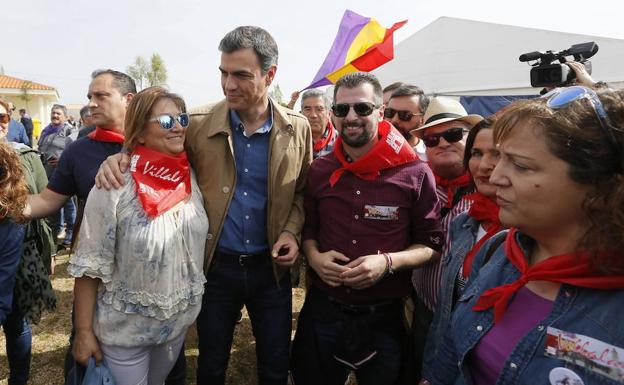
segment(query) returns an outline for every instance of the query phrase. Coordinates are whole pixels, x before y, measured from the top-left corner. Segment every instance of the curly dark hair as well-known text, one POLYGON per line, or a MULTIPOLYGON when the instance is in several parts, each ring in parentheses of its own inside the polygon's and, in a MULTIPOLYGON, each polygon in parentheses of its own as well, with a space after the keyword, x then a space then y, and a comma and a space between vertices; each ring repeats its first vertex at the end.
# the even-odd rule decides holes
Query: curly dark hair
POLYGON ((604 108, 613 128, 606 128, 615 137, 615 143, 610 142, 609 137, 588 100, 580 99, 556 110, 547 106, 547 100, 541 98, 514 102, 494 123, 494 143, 501 143, 515 128, 524 123, 529 123, 541 129, 551 152, 569 165, 569 177, 577 183, 591 187, 583 203, 583 208, 588 218, 589 226, 578 245, 579 250, 590 252, 594 266, 609 274, 624 274, 624 259, 617 254, 624 250, 624 161, 624 91, 605 90, 596 93, 604 108))
POLYGON ((26 204, 28 191, 23 170, 17 152, 8 143, 0 142, 0 220, 8 217, 17 222, 24 222, 23 210, 26 204))

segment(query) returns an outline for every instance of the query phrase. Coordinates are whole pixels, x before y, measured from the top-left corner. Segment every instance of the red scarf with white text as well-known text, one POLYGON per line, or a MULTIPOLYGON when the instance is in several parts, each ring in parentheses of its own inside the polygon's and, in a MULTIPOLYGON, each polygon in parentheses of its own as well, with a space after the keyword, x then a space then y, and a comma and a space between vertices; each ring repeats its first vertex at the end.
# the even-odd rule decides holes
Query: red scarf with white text
POLYGON ((517 230, 512 228, 507 235, 505 241, 505 253, 510 262, 521 272, 520 279, 512 283, 489 289, 482 294, 473 308, 476 312, 494 308, 494 323, 501 320, 513 295, 530 281, 547 281, 567 284, 580 287, 603 290, 624 288, 624 276, 599 274, 592 266, 587 253, 568 253, 551 257, 532 266, 528 265, 527 258, 516 239, 517 230))
POLYGON ((486 234, 477 242, 473 246, 469 252, 465 256, 463 264, 463 277, 467 278, 470 274, 474 257, 485 242, 497 233, 503 229, 499 219, 499 207, 493 200, 478 192, 477 192, 464 196, 464 199, 470 200, 473 202, 468 212, 469 216, 480 222, 491 222, 487 229, 484 227, 486 234))
POLYGON ((456 178, 452 179, 448 179, 438 176, 435 172, 434 174, 436 185, 445 188, 446 190, 447 201, 445 207, 450 209, 453 205, 453 201, 456 190, 460 187, 468 186, 471 181, 471 175, 467 172, 456 178))
POLYGON ((367 153, 355 161, 351 163, 347 161, 343 151, 342 138, 338 137, 335 143, 334 150, 334 154, 340 162, 342 166, 334 171, 330 177, 330 186, 334 186, 345 171, 349 171, 359 178, 365 180, 373 180, 379 175, 381 170, 396 167, 417 159, 419 158, 402 135, 387 121, 383 121, 378 123, 378 132, 379 140, 367 153))
POLYGON ((186 199, 191 194, 190 166, 185 152, 173 156, 164 154, 141 145, 137 145, 131 155, 131 163, 130 170, 137 187, 137 193, 142 206, 149 217, 156 217, 186 199))
POLYGON ((87 136, 91 139, 96 141, 117 143, 124 144, 124 134, 115 131, 107 130, 96 126, 95 130, 88 134, 87 136))
POLYGON ((313 152, 318 152, 328 145, 329 143, 332 139, 334 135, 334 127, 331 121, 329 121, 327 125, 325 133, 328 134, 324 137, 322 137, 314 143, 313 148, 313 152))

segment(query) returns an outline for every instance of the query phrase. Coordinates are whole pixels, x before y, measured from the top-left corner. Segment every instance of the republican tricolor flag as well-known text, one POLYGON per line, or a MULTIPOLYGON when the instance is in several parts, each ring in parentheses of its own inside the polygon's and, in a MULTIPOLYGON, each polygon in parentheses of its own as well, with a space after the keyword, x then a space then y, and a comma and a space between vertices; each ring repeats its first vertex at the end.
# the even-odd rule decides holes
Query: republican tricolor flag
POLYGON ((387 29, 383 27, 373 18, 364 17, 349 10, 345 10, 337 35, 329 52, 324 62, 311 83, 307 88, 313 88, 326 85, 333 84, 341 77, 346 74, 360 71, 369 72, 393 59, 394 55, 393 33, 405 24, 407 20, 395 23, 392 27, 387 29))

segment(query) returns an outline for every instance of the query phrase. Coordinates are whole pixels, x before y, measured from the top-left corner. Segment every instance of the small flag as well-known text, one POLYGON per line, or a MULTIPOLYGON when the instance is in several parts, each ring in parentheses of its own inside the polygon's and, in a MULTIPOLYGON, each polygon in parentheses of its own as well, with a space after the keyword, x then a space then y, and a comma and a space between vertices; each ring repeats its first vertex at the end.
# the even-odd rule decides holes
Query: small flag
POLYGON ((311 83, 307 88, 313 88, 326 85, 333 84, 341 77, 346 74, 360 71, 369 72, 393 59, 394 55, 393 33, 405 24, 407 20, 395 23, 392 27, 387 29, 381 26, 375 19, 364 17, 347 9, 343 16, 337 35, 329 52, 324 62, 311 83))

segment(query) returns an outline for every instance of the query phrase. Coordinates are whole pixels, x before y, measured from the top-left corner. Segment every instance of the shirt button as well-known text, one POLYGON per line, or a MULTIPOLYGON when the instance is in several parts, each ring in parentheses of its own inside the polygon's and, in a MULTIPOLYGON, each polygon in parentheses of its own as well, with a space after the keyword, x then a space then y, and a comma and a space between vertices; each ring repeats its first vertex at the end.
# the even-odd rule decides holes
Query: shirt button
POLYGON ((222 189, 223 193, 227 193, 225 194, 229 193, 230 190, 228 186, 224 186, 222 189))
POLYGON ((248 244, 250 243, 250 240, 248 240, 244 241, 248 244))
POLYGON ((243 195, 246 196, 249 194, 247 192, 243 192, 243 195))
POLYGON ((477 331, 482 331, 483 329, 484 328, 480 325, 479 325, 476 327, 477 331))
POLYGON ((512 362, 511 364, 510 362, 510 368, 513 369, 517 369, 517 365, 516 364, 512 362))
POLYGON ((245 219, 249 220, 248 219, 250 218, 249 215, 245 215, 245 219))
POLYGON ((208 240, 212 240, 213 236, 213 235, 209 233, 208 232, 207 237, 208 240))
POLYGON ((565 296, 569 298, 569 296, 570 298, 572 294, 570 290, 567 290, 563 293, 565 293, 565 296))
POLYGON ((358 189, 355 193, 358 195, 362 194, 361 193, 358 189))
POLYGON ((356 220, 359 219, 359 215, 355 214, 357 215, 354 215, 354 217, 356 220))
POLYGON ((544 330, 544 326, 543 325, 539 325, 538 328, 539 331, 543 331, 544 330))
POLYGON ((247 167, 246 169, 245 167, 244 172, 247 173, 248 171, 247 167))
POLYGON ((252 145, 248 143, 246 146, 248 148, 252 147, 250 146, 252 145))
POLYGON ((357 240, 352 240, 352 243, 355 244, 357 243, 357 240))

